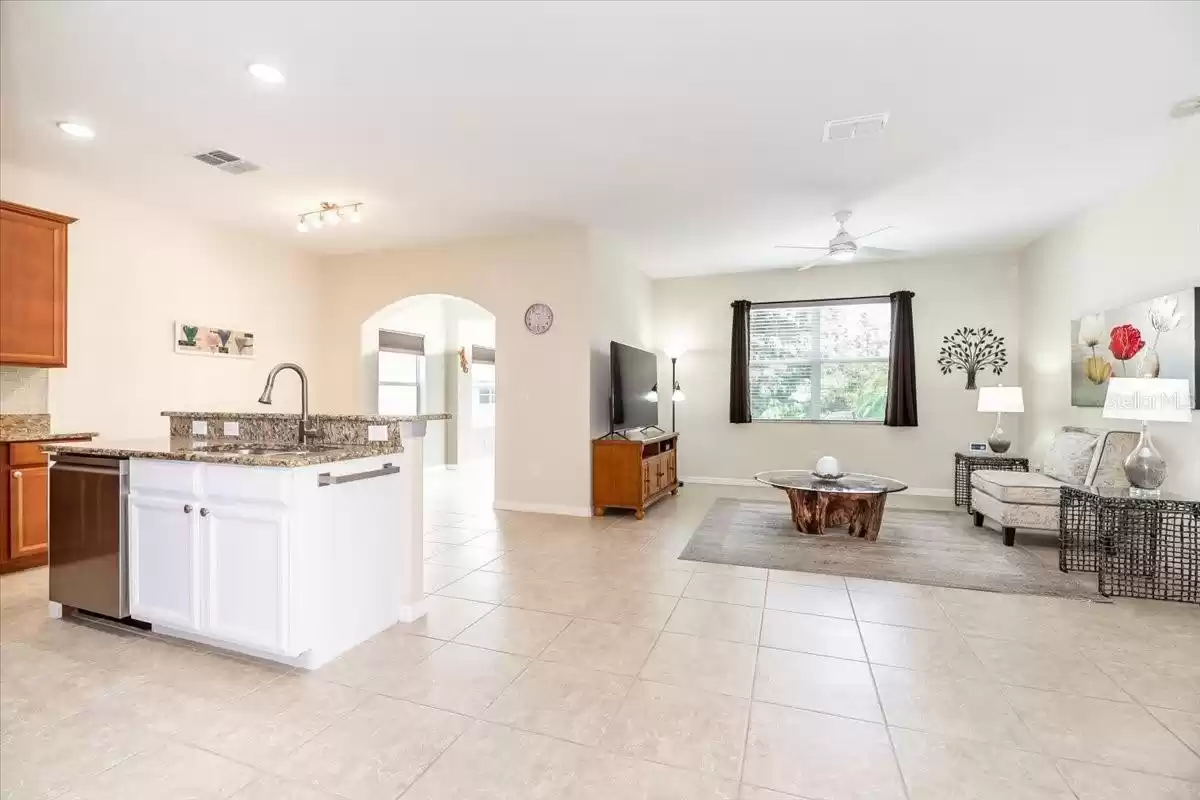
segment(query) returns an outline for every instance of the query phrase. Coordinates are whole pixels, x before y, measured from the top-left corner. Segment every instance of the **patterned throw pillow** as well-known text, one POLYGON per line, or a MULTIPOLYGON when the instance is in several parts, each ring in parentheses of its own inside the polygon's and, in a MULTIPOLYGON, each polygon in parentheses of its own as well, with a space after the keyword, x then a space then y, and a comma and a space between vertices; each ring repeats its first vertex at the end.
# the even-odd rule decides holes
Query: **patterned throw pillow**
POLYGON ((1043 465, 1043 474, 1071 485, 1081 485, 1085 481, 1099 438, 1095 433, 1079 431, 1064 431, 1056 434, 1043 465))

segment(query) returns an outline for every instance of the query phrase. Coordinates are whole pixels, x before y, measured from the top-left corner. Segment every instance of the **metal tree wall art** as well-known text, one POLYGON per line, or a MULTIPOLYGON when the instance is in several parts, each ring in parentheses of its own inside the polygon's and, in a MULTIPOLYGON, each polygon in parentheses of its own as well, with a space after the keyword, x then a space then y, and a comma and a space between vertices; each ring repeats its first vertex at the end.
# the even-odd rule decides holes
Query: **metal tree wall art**
POLYGON ((948 375, 955 370, 964 371, 967 377, 965 390, 976 390, 976 374, 981 369, 991 369, 995 375, 1000 375, 1007 364, 1006 350, 1003 337, 998 337, 990 328, 970 328, 962 327, 949 336, 944 336, 938 359, 938 363, 943 375, 948 375))

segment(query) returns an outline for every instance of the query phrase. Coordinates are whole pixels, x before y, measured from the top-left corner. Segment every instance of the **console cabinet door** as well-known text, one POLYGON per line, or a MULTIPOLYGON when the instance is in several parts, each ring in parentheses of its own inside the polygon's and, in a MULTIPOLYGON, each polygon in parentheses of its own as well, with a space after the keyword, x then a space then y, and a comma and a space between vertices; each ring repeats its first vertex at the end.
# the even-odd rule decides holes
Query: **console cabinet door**
POLYGON ((204 612, 202 630, 206 635, 275 653, 296 654, 300 651, 292 648, 288 615, 291 578, 290 519, 284 508, 262 504, 240 503, 236 505, 212 505, 201 508, 200 536, 202 551, 204 612))
POLYGON ((677 481, 677 472, 676 453, 673 449, 664 456, 665 460, 665 486, 673 486, 677 481))
POLYGON ((641 496, 643 501, 654 493, 654 459, 642 459, 642 491, 641 496))
POLYGON ((174 496, 139 493, 129 498, 129 548, 128 555, 130 614, 136 619, 196 632, 200 625, 199 500, 174 496))

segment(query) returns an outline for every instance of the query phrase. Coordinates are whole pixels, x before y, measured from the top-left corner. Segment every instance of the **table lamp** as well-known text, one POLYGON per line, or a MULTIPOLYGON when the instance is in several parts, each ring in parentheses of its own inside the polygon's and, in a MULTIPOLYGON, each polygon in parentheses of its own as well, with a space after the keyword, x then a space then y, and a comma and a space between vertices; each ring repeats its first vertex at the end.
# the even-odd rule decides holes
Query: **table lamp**
POLYGON ((995 387, 980 387, 978 397, 978 412, 996 412, 996 425, 988 440, 989 445, 993 452, 1000 454, 1007 452, 1011 446, 1011 442, 1002 426, 1002 416, 1004 412, 1023 413, 1023 396, 1021 387, 993 386, 995 387))
POLYGON ((1113 377, 1109 379, 1103 414, 1103 418, 1141 421, 1141 431, 1139 441, 1124 463, 1125 474, 1131 486, 1130 495, 1137 497, 1158 497, 1167 473, 1166 463, 1154 445, 1148 427, 1148 422, 1188 422, 1191 418, 1191 399, 1188 379, 1128 378, 1113 377))

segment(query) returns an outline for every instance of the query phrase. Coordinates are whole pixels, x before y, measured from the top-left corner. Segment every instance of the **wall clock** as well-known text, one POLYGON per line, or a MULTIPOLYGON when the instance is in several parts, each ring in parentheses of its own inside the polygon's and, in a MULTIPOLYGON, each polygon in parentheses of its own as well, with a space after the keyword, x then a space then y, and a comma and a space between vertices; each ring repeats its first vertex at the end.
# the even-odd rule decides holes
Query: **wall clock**
POLYGON ((547 305, 543 303, 534 303, 528 307, 525 313, 525 324, 528 330, 535 335, 539 335, 543 334, 549 330, 553 324, 554 317, 551 308, 547 305))

